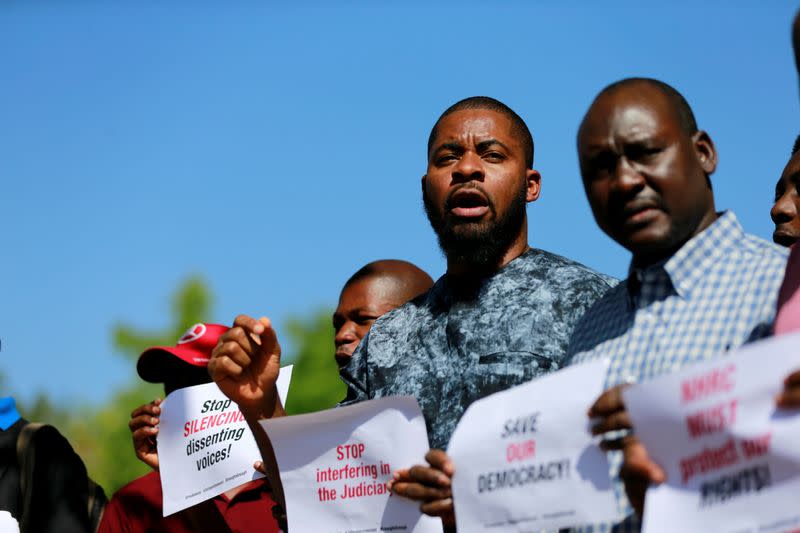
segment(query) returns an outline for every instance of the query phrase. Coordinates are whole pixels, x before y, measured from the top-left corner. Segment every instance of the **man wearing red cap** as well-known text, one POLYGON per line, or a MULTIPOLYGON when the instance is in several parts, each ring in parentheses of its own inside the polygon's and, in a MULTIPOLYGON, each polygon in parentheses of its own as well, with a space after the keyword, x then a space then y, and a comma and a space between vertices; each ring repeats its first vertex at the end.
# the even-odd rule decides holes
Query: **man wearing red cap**
MULTIPOLYGON (((99 529, 100 533, 114 533, 159 532, 184 533, 209 531, 232 532, 259 531, 278 532, 279 528, 272 514, 273 501, 266 481, 262 479, 254 480, 171 516, 163 517, 161 484, 158 468, 158 458, 153 442, 148 442, 158 430, 145 422, 160 412, 157 401, 134 410, 131 424, 137 456, 155 470, 133 481, 118 491, 109 502, 99 529)), ((164 384, 165 394, 181 388, 207 383, 211 381, 206 369, 211 353, 219 338, 229 328, 214 324, 195 324, 181 337, 175 346, 161 346, 145 350, 139 358, 137 370, 141 378, 149 382, 164 384)))

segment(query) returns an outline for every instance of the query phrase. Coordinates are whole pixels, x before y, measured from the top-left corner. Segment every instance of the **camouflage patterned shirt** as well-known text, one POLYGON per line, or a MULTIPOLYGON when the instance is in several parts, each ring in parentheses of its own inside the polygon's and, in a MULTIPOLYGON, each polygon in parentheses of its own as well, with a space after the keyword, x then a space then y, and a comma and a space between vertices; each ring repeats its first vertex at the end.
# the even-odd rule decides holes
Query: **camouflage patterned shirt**
POLYGON ((444 449, 463 412, 473 401, 563 367, 573 326, 589 307, 617 281, 566 258, 537 249, 530 249, 489 277, 478 279, 470 286, 454 286, 446 275, 439 279, 430 291, 379 318, 357 348, 348 366, 341 371, 342 378, 348 386, 348 393, 341 405, 387 396, 412 395, 418 400, 426 421, 431 447, 444 449))

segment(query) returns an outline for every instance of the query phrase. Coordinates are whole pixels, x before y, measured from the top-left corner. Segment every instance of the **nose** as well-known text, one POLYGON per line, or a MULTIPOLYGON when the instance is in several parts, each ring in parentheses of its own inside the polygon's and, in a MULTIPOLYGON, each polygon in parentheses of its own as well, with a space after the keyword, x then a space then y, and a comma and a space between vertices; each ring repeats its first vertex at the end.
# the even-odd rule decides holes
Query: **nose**
POLYGON ((787 193, 785 193, 777 199, 770 212, 771 218, 775 224, 779 224, 791 221, 797 216, 796 206, 787 193))
POLYGON ((337 348, 341 346, 346 345, 359 340, 355 333, 355 324, 352 320, 348 320, 336 331, 334 341, 337 348))
POLYGON ((614 172, 614 187, 618 192, 627 193, 636 193, 644 187, 645 183, 645 179, 643 175, 635 169, 625 157, 620 157, 617 162, 614 172))
POLYGON ((471 151, 466 151, 459 159, 453 168, 452 175, 454 181, 461 182, 476 180, 483 180, 485 175, 482 158, 476 153, 471 151))

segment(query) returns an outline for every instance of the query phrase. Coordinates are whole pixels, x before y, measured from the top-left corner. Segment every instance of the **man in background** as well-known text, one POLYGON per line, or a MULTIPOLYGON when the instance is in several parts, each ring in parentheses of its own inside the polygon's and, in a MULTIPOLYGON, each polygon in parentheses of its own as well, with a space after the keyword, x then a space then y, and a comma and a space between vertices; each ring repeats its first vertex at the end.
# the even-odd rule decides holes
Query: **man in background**
MULTIPOLYGON (((717 153, 710 136, 698 127, 690 106, 676 89, 656 79, 630 78, 608 85, 594 100, 580 125, 577 142, 584 189, 599 227, 632 254, 629 278, 606 294, 583 317, 575 330, 570 346, 571 364, 603 357, 612 360, 606 380, 607 392, 591 407, 590 416, 601 419, 592 429, 597 434, 631 428, 620 394, 620 384, 644 381, 732 350, 770 334, 775 316, 775 305, 786 262, 786 251, 744 232, 732 211, 716 211, 710 177, 717 165, 717 153)), ((647 455, 632 435, 622 439, 604 442, 610 448, 624 447, 627 459, 647 455)), ((621 512, 629 518, 614 527, 614 531, 638 531, 640 526, 617 485, 621 512)), ((624 485, 636 509, 641 509, 643 493, 636 492, 636 483, 624 485)), ((611 458, 612 475, 616 478, 622 457, 615 453, 611 458)), ((620 475, 630 480, 627 462, 620 475)), ((597 529, 607 531, 610 525, 604 524, 597 529)))
POLYGON ((777 244, 788 247, 794 244, 800 237, 800 195, 797 190, 800 183, 800 135, 793 145, 790 159, 786 165, 775 187, 775 202, 770 212, 771 217, 775 225, 773 236, 773 241, 777 244))
POLYGON ((11 514, 4 520, 17 522, 21 530, 45 533, 88 533, 93 531, 105 503, 105 495, 88 477, 86 469, 80 457, 75 453, 67 440, 53 426, 32 424, 20 416, 13 397, 0 397, 0 509, 11 514), (27 488, 24 494, 21 489, 22 484, 27 488))
POLYGON ((333 325, 335 332, 335 358, 340 369, 347 366, 356 348, 378 318, 430 289, 434 282, 429 275, 410 262, 390 259, 376 261, 365 265, 349 278, 342 289, 336 311, 333 315, 333 325))
MULTIPOLYGON (((161 482, 158 470, 158 457, 154 447, 150 450, 148 441, 157 434, 157 417, 148 413, 160 414, 160 406, 150 404, 151 410, 141 408, 134 411, 131 426, 137 456, 155 470, 133 481, 119 490, 112 498, 108 505, 99 529, 100 533, 161 533, 194 533, 210 531, 262 531, 268 533, 278 533, 279 527, 272 515, 273 502, 267 480, 261 479, 250 481, 211 499, 164 518, 161 482)), ((184 334, 175 346, 163 346, 151 348, 142 353, 137 364, 138 375, 147 382, 163 383, 165 395, 181 388, 204 384, 211 381, 207 371, 209 357, 219 338, 229 328, 214 324, 195 324, 184 334)))

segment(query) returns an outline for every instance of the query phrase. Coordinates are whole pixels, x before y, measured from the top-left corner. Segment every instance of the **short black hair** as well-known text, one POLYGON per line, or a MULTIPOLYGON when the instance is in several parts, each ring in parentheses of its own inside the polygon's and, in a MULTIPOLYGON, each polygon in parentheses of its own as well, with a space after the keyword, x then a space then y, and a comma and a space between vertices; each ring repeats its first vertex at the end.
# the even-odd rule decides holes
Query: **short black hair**
POLYGON ((595 100, 599 99, 599 97, 616 89, 638 84, 645 84, 654 87, 668 98, 677 112, 680 120, 680 124, 686 133, 692 135, 698 131, 697 123, 693 111, 684 96, 672 86, 662 81, 653 78, 637 77, 633 77, 620 80, 609 85, 600 92, 595 100))
POLYGON ((433 281, 427 273, 414 264, 407 261, 396 259, 381 259, 369 263, 363 266, 348 279, 344 285, 343 290, 357 282, 367 278, 387 276, 403 279, 410 283, 418 283, 432 285, 433 281))
POLYGON ((427 147, 428 154, 430 154, 434 140, 438 132, 438 126, 442 119, 455 112, 463 110, 475 109, 488 110, 500 113, 509 118, 512 123, 512 129, 522 143, 527 167, 532 169, 534 157, 534 145, 533 138, 528 127, 522 118, 508 106, 496 99, 485 96, 473 96, 461 100, 447 108, 437 120, 432 129, 429 136, 427 147))
POLYGON ((800 151, 800 135, 798 135, 794 142, 791 154, 791 156, 793 156, 800 151))

